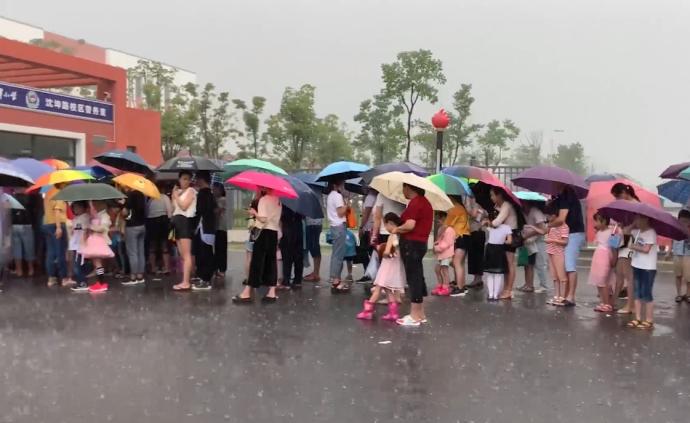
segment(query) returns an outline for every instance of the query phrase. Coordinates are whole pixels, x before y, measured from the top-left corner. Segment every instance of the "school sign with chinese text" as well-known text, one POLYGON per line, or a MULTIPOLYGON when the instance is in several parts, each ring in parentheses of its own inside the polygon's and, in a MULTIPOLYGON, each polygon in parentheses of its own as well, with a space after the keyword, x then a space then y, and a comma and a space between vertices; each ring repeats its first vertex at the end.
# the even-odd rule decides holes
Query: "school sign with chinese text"
POLYGON ((0 107, 7 107, 64 116, 74 118, 85 119, 107 123, 113 123, 113 105, 107 102, 71 96, 24 86, 0 82, 0 107))

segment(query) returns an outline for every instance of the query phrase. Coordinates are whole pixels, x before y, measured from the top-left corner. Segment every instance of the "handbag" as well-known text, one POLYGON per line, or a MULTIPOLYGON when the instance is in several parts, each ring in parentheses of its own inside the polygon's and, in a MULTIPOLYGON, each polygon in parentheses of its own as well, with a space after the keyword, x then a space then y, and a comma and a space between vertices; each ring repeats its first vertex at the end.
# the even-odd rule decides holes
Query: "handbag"
POLYGON ((518 249, 517 256, 517 266, 522 267, 526 267, 529 263, 529 252, 526 247, 522 247, 518 249))
POLYGON ((346 222, 347 228, 351 229, 355 229, 357 226, 357 222, 356 217, 354 211, 351 207, 348 207, 346 213, 346 222))
POLYGON ((609 248, 615 250, 621 247, 622 245, 622 236, 621 234, 616 232, 619 225, 615 224, 613 229, 608 241, 609 248))

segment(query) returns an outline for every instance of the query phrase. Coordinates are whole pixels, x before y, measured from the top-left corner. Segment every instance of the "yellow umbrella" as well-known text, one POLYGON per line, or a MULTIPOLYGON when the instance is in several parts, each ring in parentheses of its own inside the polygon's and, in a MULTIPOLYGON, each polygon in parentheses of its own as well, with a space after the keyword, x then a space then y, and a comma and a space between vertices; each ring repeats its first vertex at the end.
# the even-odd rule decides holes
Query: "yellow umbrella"
POLYGON ((113 178, 114 182, 125 187, 138 191, 149 197, 156 199, 160 198, 160 192, 154 183, 142 176, 132 173, 125 173, 113 178))
POLYGON ((371 182, 370 187, 374 189, 389 199, 405 204, 409 202, 403 195, 403 184, 411 185, 425 190, 425 196, 431 204, 434 210, 446 211, 452 208, 453 204, 448 196, 444 193, 442 189, 429 180, 411 173, 404 173, 395 171, 376 176, 371 182))
POLYGON ((34 185, 28 188, 27 191, 31 192, 45 186, 72 182, 82 180, 93 180, 94 178, 88 174, 82 171, 70 169, 66 169, 62 170, 57 170, 41 176, 36 180, 34 185))

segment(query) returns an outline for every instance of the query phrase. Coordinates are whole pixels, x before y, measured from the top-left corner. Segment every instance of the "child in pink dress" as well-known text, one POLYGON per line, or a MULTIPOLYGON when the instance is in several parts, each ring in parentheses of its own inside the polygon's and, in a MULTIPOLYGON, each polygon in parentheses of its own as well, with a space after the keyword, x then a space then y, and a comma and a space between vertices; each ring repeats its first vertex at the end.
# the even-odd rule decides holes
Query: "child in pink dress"
POLYGON ((455 242, 456 234, 454 228, 445 224, 447 214, 444 212, 437 212, 437 216, 439 224, 437 235, 437 239, 434 243, 433 248, 437 262, 435 269, 437 280, 437 286, 431 291, 432 295, 445 296, 450 296, 450 279, 449 268, 455 252, 455 242))
MULTIPOLYGON (((566 290, 567 276, 565 266, 565 247, 567 244, 569 236, 569 227, 564 223, 556 227, 551 227, 547 233, 545 240, 546 244, 546 250, 549 260, 549 266, 554 283, 555 290, 555 294, 552 300, 548 301, 548 304, 559 306, 569 305, 564 297, 566 290)), ((550 211, 550 221, 554 221, 556 218, 554 211, 550 211)))
MULTIPOLYGON (((398 236, 392 233, 388 238, 382 255, 380 266, 376 275, 371 295, 369 299, 364 301, 363 309, 357 316, 358 319, 369 320, 373 319, 375 305, 378 300, 382 290, 385 290, 388 296, 388 313, 381 318, 390 321, 395 321, 399 318, 398 309, 398 302, 395 295, 403 292, 406 285, 406 280, 404 268, 398 251, 398 236)), ((386 230, 390 232, 403 223, 398 215, 394 213, 387 213, 383 219, 386 230)))
POLYGON ((594 308, 594 311, 608 313, 613 312, 613 306, 611 289, 615 280, 614 265, 615 267, 615 258, 609 242, 614 231, 610 227, 610 220, 597 213, 594 216, 594 225, 596 232, 595 236, 596 248, 593 254, 589 279, 589 284, 597 287, 601 302, 598 306, 594 308))

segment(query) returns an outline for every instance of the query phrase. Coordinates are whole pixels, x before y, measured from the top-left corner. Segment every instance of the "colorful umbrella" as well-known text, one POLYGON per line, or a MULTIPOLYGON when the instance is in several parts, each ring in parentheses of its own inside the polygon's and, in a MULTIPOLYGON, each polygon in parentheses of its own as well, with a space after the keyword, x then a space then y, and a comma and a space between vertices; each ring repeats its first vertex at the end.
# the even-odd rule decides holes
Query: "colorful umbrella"
POLYGON ((266 188, 272 190, 275 195, 279 197, 290 198, 298 198, 297 194, 288 181, 275 175, 249 170, 237 174, 225 182, 229 183, 242 189, 256 191, 262 188, 266 188))
POLYGON ((466 196, 471 196, 473 195, 468 183, 465 179, 451 175, 440 173, 442 174, 436 174, 426 177, 432 182, 444 191, 447 195, 466 196))
POLYGON ((396 171, 404 173, 413 173, 419 176, 425 177, 429 175, 428 171, 420 166, 409 162, 404 161, 402 162, 395 162, 378 165, 362 173, 361 176, 365 184, 369 184, 374 177, 386 173, 396 171))
POLYGON ((132 173, 125 173, 114 178, 113 177, 113 182, 123 186, 140 192, 149 197, 156 199, 160 198, 160 192, 154 183, 140 175, 132 173))
POLYGON ((664 210, 647 204, 624 200, 616 200, 599 209, 599 213, 624 225, 631 225, 637 216, 644 216, 648 218, 651 227, 656 231, 658 235, 670 238, 676 240, 686 240, 690 235, 687 228, 683 225, 672 215, 664 210))
POLYGON ((547 201, 546 197, 543 196, 535 192, 527 191, 516 191, 514 193, 517 198, 524 201, 530 201, 545 202, 547 201))
POLYGON ((225 164, 223 165, 224 173, 229 177, 234 174, 247 170, 253 170, 262 171, 278 175, 288 175, 286 171, 279 167, 267 161, 256 159, 240 159, 225 164))
POLYGON ((27 191, 32 191, 48 185, 53 185, 62 183, 66 183, 83 180, 93 180, 94 178, 90 175, 82 171, 70 169, 66 169, 62 170, 57 170, 42 176, 35 181, 34 185, 28 188, 27 191))
POLYGON ((451 209, 454 205, 443 190, 428 179, 411 173, 393 172, 389 172, 375 177, 369 186, 386 197, 394 201, 407 204, 409 201, 403 196, 403 184, 411 185, 425 190, 425 196, 429 201, 434 209, 444 211, 451 209))
POLYGON ((44 163, 50 166, 55 170, 62 170, 67 169, 71 167, 67 162, 60 160, 52 158, 50 159, 46 159, 42 161, 44 163))
POLYGON ((124 194, 110 185, 101 183, 91 183, 87 184, 79 184, 67 186, 54 195, 53 200, 66 201, 70 202, 79 201, 99 200, 122 199, 127 197, 124 194))
POLYGON ((322 207, 320 200, 320 196, 315 193, 309 185, 294 176, 281 176, 286 180, 287 180, 298 195, 296 199, 284 198, 281 203, 296 213, 310 218, 319 219, 324 217, 322 207))
POLYGON ((151 170, 148 164, 141 156, 134 152, 127 150, 111 150, 96 156, 93 158, 98 162, 126 172, 131 172, 140 173, 145 175, 151 173, 151 170))
POLYGON ((522 172, 516 177, 511 180, 514 184, 532 191, 547 194, 554 196, 560 193, 565 185, 571 186, 579 199, 586 198, 589 189, 587 182, 580 176, 569 170, 554 166, 536 166, 522 172))
POLYGON ((224 170, 220 166, 210 159, 193 156, 188 156, 186 157, 175 157, 165 162, 156 169, 159 172, 174 172, 187 171, 192 172, 203 171, 216 172, 224 170))
POLYGON ((31 177, 8 160, 2 159, 0 161, 0 186, 7 187, 22 187, 30 185, 35 182, 31 177))
POLYGON ((317 176, 317 181, 329 181, 339 179, 350 179, 358 177, 365 171, 369 170, 369 167, 363 164, 346 161, 341 161, 328 164, 317 176))
POLYGON ((54 168, 47 164, 33 158, 19 158, 11 161, 11 163, 16 167, 21 170, 28 175, 34 180, 38 179, 42 175, 49 173, 55 170, 54 168))
POLYGON ((665 179, 678 179, 680 173, 690 167, 690 162, 685 162, 676 164, 670 166, 666 169, 660 174, 660 178, 665 179))
POLYGON ((687 204, 690 199, 690 181, 678 180, 672 180, 657 186, 657 190, 659 195, 673 202, 681 204, 687 204))

